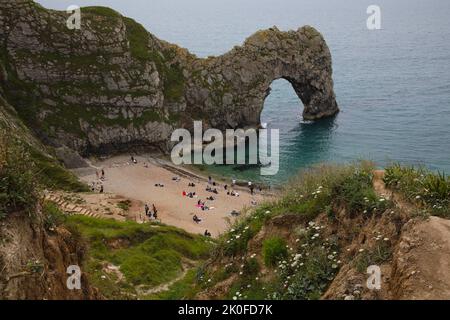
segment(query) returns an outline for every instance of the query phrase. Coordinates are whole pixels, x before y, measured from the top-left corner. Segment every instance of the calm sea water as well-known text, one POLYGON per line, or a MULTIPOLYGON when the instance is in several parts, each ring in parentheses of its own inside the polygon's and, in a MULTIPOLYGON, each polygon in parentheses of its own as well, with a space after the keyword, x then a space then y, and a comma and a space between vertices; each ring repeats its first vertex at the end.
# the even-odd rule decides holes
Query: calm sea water
MULTIPOLYGON (((380 167, 394 161, 406 164, 425 165, 434 170, 450 172, 450 1, 446 0, 277 0, 185 0, 79 1, 80 6, 96 4, 110 6, 140 22, 160 38, 179 44, 201 57, 222 54, 257 30, 275 25, 284 30, 295 29, 306 24, 314 26, 324 35, 333 56, 334 80, 338 103, 342 111, 335 119, 309 123, 301 122, 302 105, 288 82, 279 79, 272 84, 272 93, 266 100, 262 118, 272 128, 279 128, 281 136, 280 171, 276 176, 262 178, 268 182, 277 183, 283 181, 300 169, 321 162, 347 162, 363 158, 374 160, 380 167), (366 27, 366 8, 372 4, 380 5, 382 14, 382 31, 369 31, 366 27)), ((238 172, 229 167, 214 167, 210 170, 246 179, 259 179, 259 169, 238 172)), ((74 1, 42 0, 42 4, 48 7, 63 9, 74 1)))

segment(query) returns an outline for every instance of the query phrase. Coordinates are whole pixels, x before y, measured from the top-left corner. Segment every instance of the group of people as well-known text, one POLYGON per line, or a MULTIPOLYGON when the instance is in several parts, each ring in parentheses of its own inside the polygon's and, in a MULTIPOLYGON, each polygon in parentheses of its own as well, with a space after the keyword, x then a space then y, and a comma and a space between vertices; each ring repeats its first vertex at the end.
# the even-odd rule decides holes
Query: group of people
POLYGON ((206 191, 208 192, 215 193, 213 194, 218 194, 218 192, 217 188, 212 188, 208 185, 207 184, 206 191))
POLYGON ((105 180, 105 173, 104 169, 99 170, 101 171, 97 170, 96 169, 96 174, 97 180, 105 180))
POLYGON ((92 182, 90 186, 92 192, 96 192, 103 193, 104 191, 103 181, 105 180, 105 170, 103 169, 99 170, 96 170, 96 174, 97 180, 92 182))
POLYGON ((197 207, 201 208, 202 211, 206 211, 211 209, 210 208, 206 203, 206 202, 199 200, 198 199, 197 206, 197 207))
POLYGON ((96 192, 103 193, 104 191, 104 187, 101 181, 94 181, 92 182, 90 187, 92 192, 96 192))
POLYGON ((196 192, 189 192, 183 191, 182 194, 184 196, 191 198, 197 197, 196 192))
POLYGON ((239 193, 234 191, 235 190, 230 190, 232 191, 228 191, 227 194, 228 195, 232 196, 239 197, 239 193))
POLYGON ((158 216, 158 212, 154 204, 152 204, 152 210, 150 210, 150 206, 149 208, 148 204, 145 204, 145 215, 150 219, 154 218, 153 219, 157 220, 158 216))

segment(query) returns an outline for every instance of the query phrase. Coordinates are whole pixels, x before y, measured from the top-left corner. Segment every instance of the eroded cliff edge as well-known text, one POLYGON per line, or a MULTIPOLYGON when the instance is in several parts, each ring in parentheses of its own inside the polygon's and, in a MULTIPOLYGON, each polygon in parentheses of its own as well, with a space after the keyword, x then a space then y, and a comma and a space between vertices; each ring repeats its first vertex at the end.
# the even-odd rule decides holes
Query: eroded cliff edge
POLYGON ((331 54, 321 34, 311 27, 305 26, 296 31, 282 32, 275 28, 257 32, 238 47, 221 56, 202 59, 177 46, 158 39, 134 21, 110 9, 99 7, 82 8, 81 30, 70 30, 66 27, 67 13, 44 9, 30 0, 1 1, 0 19, 0 81, 8 101, 26 122, 46 142, 56 146, 63 144, 85 155, 92 153, 108 153, 134 147, 156 147, 166 151, 172 128, 192 126, 192 120, 203 120, 206 127, 225 129, 258 125, 264 101, 269 92, 273 80, 283 78, 289 81, 304 105, 303 118, 313 120, 336 114, 338 109, 333 88, 331 54))

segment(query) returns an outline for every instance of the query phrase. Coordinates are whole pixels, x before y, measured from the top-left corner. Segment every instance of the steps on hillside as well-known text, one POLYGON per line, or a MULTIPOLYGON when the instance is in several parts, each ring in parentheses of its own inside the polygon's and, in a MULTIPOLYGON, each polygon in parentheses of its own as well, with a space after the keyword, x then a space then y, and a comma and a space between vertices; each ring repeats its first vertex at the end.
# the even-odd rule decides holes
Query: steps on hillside
POLYGON ((90 210, 86 208, 82 207, 69 203, 62 198, 56 195, 50 193, 45 195, 45 200, 50 201, 56 204, 65 214, 70 215, 83 215, 95 218, 100 218, 101 216, 97 213, 93 212, 90 210))

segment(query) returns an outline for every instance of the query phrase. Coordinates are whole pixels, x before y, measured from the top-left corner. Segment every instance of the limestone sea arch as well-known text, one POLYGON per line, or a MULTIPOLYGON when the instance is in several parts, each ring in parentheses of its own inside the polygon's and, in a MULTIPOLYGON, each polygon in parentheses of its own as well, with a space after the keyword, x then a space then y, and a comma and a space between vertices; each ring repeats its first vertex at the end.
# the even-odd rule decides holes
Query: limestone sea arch
POLYGON ((168 149, 171 130, 181 127, 191 128, 193 120, 202 120, 205 126, 222 129, 259 126, 261 112, 272 81, 283 78, 290 82, 304 106, 303 117, 309 121, 337 114, 338 110, 333 87, 331 54, 322 34, 308 25, 293 31, 282 32, 275 27, 256 32, 241 45, 220 56, 201 58, 178 46, 159 39, 133 20, 111 9, 102 7, 81 8, 82 21, 80 30, 69 30, 66 25, 68 13, 46 9, 30 0, 1 1, 0 12, 0 86, 2 93, 25 121, 44 141, 56 145, 65 145, 85 155, 95 153, 110 153, 138 147, 168 149))

